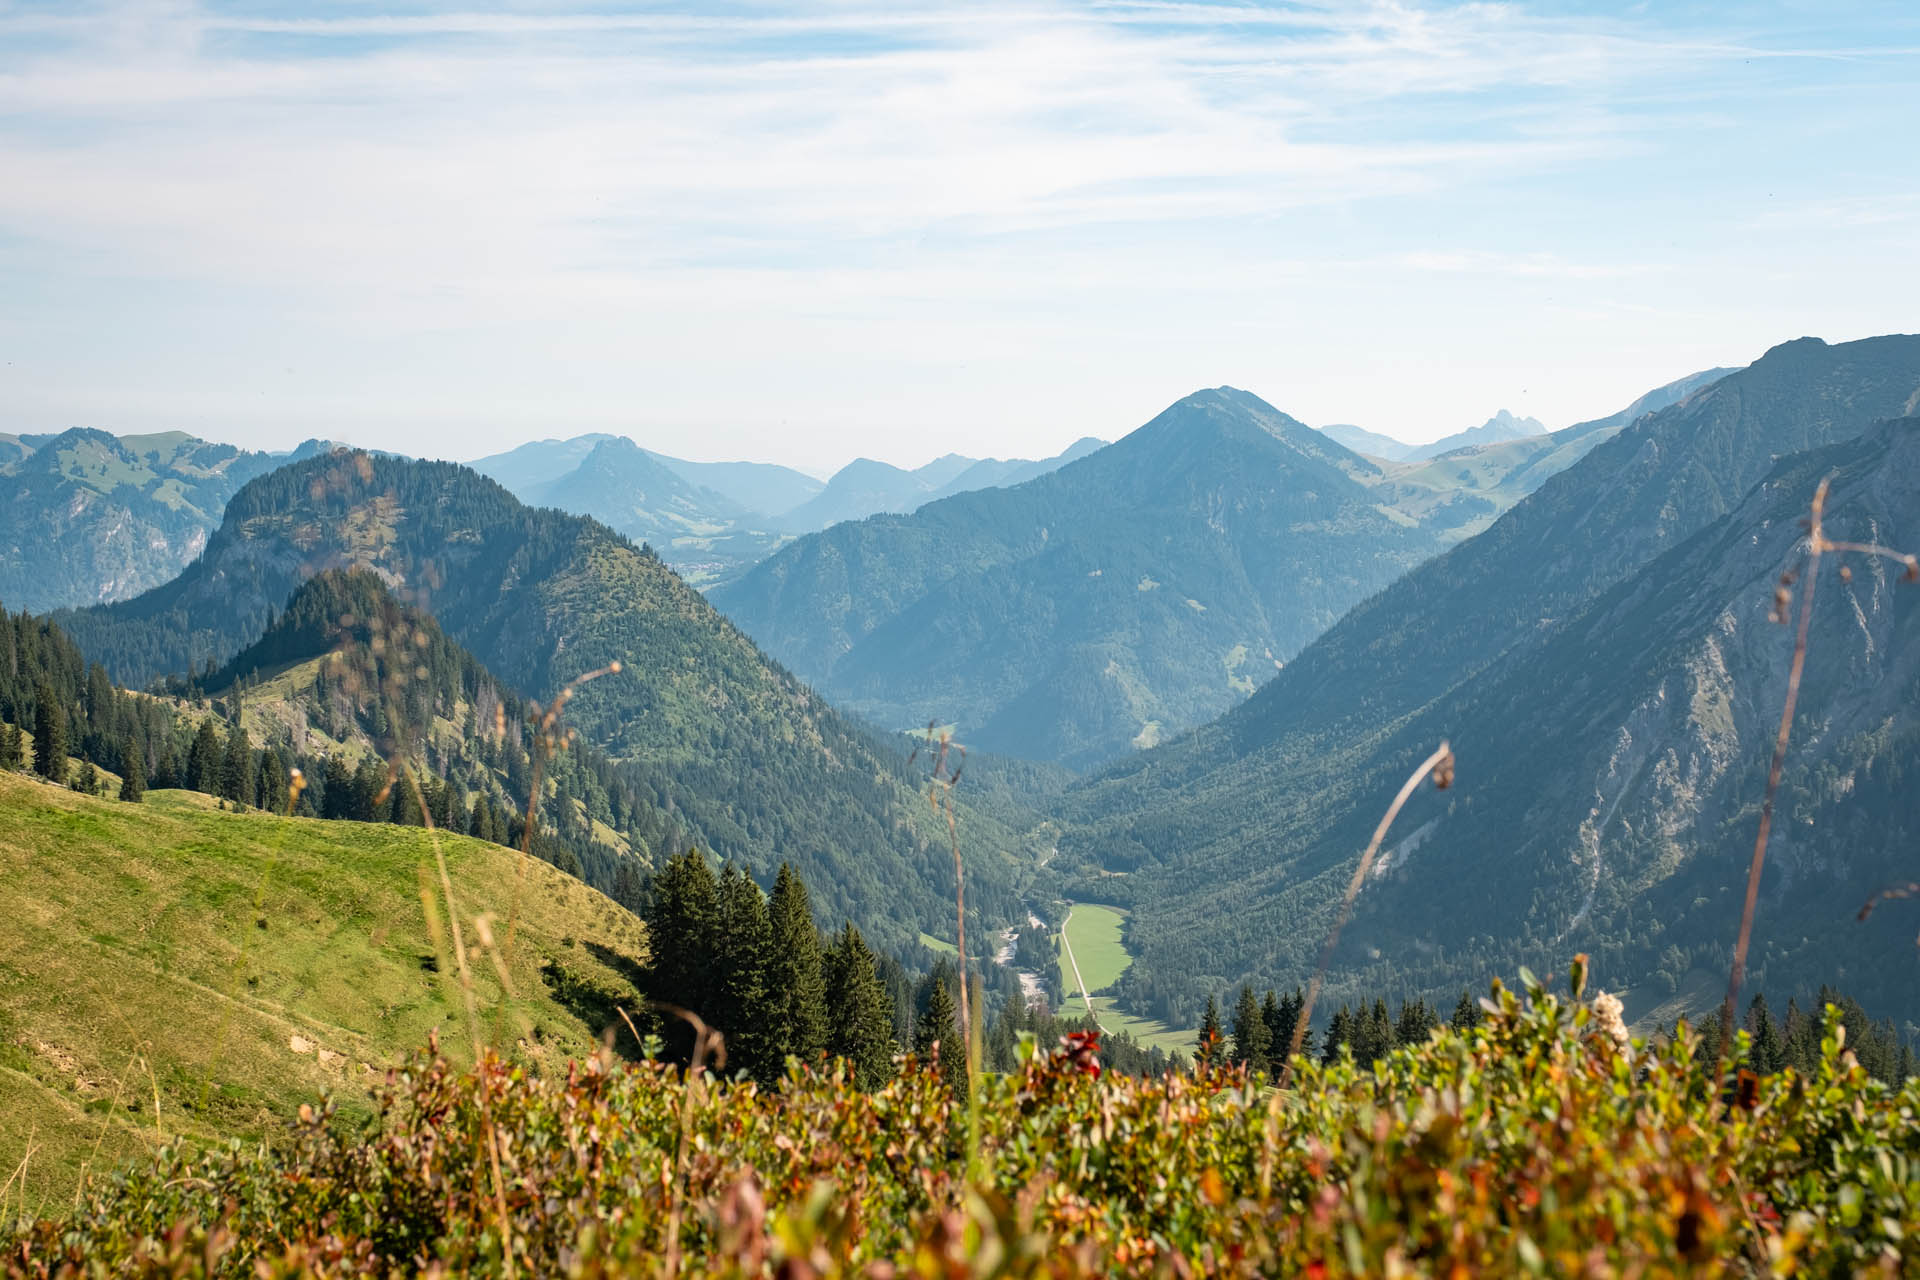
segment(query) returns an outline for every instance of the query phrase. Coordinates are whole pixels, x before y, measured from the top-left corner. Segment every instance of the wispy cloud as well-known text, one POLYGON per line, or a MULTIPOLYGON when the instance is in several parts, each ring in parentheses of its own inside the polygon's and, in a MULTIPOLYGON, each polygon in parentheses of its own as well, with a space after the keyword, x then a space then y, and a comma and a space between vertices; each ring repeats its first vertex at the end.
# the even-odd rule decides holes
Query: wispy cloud
POLYGON ((527 317, 577 313, 652 336, 694 312, 724 330, 724 310, 881 318, 916 303, 1017 307, 1078 281, 1092 289, 1136 271, 1152 288, 1242 292, 1248 279, 1326 280, 1341 271, 1610 281, 1646 265, 1526 246, 1488 249, 1454 224, 1419 227, 1419 207, 1657 154, 1673 121, 1758 60, 1900 60, 1911 48, 1876 49, 1841 30, 1824 49, 1789 31, 1660 28, 1643 20, 1544 13, 1515 3, 1053 4, 608 7, 285 6, 132 0, 81 7, 0 4, 0 265, 87 277, 267 291, 397 332, 514 327, 527 317), (1316 246, 1276 239, 1284 222, 1325 235, 1316 246), (1387 205, 1403 210, 1397 228, 1367 225, 1387 205))

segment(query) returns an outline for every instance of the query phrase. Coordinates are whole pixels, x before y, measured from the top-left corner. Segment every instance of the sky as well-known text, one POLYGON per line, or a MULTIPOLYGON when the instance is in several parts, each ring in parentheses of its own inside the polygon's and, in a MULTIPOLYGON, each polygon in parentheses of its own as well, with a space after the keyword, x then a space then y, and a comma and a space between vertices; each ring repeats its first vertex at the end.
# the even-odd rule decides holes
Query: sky
POLYGON ((1613 412, 1657 384, 1810 334, 1833 341, 1920 328, 1920 5, 1898 2, 1600 3, 914 3, 632 5, 575 0, 517 3, 0 0, 0 432, 185 430, 262 449, 320 436, 426 456, 473 458, 535 438, 610 430, 689 459, 754 458, 825 471, 859 454, 910 466, 941 454, 1042 457, 1087 434, 1116 439, 1193 389, 1231 383, 1314 425, 1344 421, 1418 442, 1477 424, 1501 407, 1559 426, 1613 412))

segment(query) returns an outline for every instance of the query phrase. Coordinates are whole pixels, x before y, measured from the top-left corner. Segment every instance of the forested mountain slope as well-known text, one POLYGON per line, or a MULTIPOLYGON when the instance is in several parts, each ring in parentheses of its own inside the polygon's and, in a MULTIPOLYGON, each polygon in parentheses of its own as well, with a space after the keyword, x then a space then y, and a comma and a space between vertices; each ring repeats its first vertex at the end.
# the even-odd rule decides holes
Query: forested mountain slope
MULTIPOLYGON (((627 669, 584 687, 568 707, 568 721, 612 757, 647 764, 663 778, 660 806, 723 857, 737 858, 765 876, 784 858, 804 868, 830 918, 850 914, 878 944, 897 950, 916 945, 916 931, 949 932, 952 863, 899 743, 854 726, 760 652, 660 561, 592 520, 523 505, 497 485, 462 467, 341 452, 280 470, 243 488, 201 558, 167 586, 120 604, 63 615, 62 621, 85 652, 127 684, 225 661, 261 634, 301 581, 324 568, 363 567, 378 573, 434 617, 501 680, 544 701, 573 677, 619 659, 627 669)), ((1018 918, 1017 886, 1026 865, 1006 830, 978 814, 961 826, 971 854, 967 902, 987 920, 1018 918)))
MULTIPOLYGON (((1359 847, 1407 770, 1443 736, 1462 757, 1456 792, 1410 806, 1378 889, 1368 889, 1339 961, 1340 982, 1438 993, 1475 974, 1584 949, 1605 957, 1604 982, 1665 984, 1696 963, 1715 968, 1734 928, 1726 897, 1741 874, 1788 649, 1781 631, 1760 624, 1819 475, 1841 470, 1831 509, 1843 529, 1920 543, 1914 486, 1920 463, 1908 422, 1865 433, 1878 421, 1911 412, 1920 393, 1920 337, 1890 337, 1832 346, 1810 339, 1787 344, 1690 399, 1628 427, 1476 536, 1355 609, 1244 706, 1163 749, 1127 760, 1064 798, 1063 866, 1132 874, 1088 880, 1134 904, 1131 994, 1149 1007, 1183 1009, 1208 975, 1300 978, 1359 847), (1839 441, 1832 454, 1776 462, 1839 441)), ((1858 713, 1802 740, 1798 878, 1770 881, 1770 902, 1819 901, 1807 920, 1776 924, 1773 988, 1806 979, 1795 956, 1843 944, 1855 958, 1883 935, 1834 926, 1836 901, 1893 869, 1902 834, 1895 788, 1913 753, 1914 602, 1889 593, 1887 574, 1863 567, 1822 601, 1822 636, 1807 717, 1848 704, 1858 713), (1845 876, 1811 877, 1821 863, 1845 876)))
POLYGON ((885 725, 957 721, 964 740, 981 748, 1080 765, 1095 763, 1217 713, 1242 698, 1355 601, 1378 589, 1443 545, 1436 530, 1379 509, 1365 481, 1379 478, 1379 468, 1244 392, 1224 387, 1189 396, 1122 440, 1026 484, 956 496, 903 516, 878 516, 800 540, 714 594, 715 602, 767 648, 843 704, 885 725))
MULTIPOLYGON (((51 437, 7 437, 0 449, 0 603, 37 612, 126 598, 171 579, 201 551, 231 496, 247 481, 290 460, 286 457, 215 444, 180 433, 119 437, 92 429, 73 429, 51 437)), ((307 456, 321 447, 309 441, 294 456, 307 456)))

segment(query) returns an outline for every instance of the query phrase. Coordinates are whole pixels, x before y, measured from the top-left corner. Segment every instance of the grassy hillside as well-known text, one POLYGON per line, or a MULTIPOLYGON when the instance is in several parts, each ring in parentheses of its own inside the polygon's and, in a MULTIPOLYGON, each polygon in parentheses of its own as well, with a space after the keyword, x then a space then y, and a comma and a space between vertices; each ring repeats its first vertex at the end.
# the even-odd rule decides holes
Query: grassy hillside
MULTIPOLYGON (((0 1168, 12 1175, 25 1160, 30 1204, 70 1199, 83 1164, 99 1167, 180 1137, 271 1136, 303 1102, 330 1089, 347 1112, 369 1112, 365 1089, 379 1072, 439 1028, 443 1047, 456 1061, 472 1057, 456 970, 446 938, 428 925, 427 905, 444 920, 429 834, 421 829, 222 812, 196 792, 152 792, 142 806, 86 797, 9 772, 0 775, 0 1010, 0 1168)), ((591 987, 633 998, 624 974, 645 957, 642 923, 598 893, 545 865, 483 841, 441 836, 467 942, 474 945, 474 918, 489 913, 511 990, 504 1000, 492 957, 476 955, 476 992, 489 1034, 515 1059, 550 1068, 590 1049, 599 1030, 554 993, 591 987), (519 908, 511 952, 504 923, 519 908)))

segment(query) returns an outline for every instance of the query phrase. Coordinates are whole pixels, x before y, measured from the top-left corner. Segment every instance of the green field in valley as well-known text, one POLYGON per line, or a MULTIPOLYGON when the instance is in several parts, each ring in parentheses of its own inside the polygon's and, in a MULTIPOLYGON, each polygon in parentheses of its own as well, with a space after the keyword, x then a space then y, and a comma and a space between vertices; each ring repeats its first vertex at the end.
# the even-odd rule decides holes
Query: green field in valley
MULTIPOLYGON (((98 1169, 177 1138, 272 1137, 302 1103, 331 1090, 345 1113, 371 1114, 367 1087, 437 1028, 450 1058, 471 1060, 470 1038, 428 831, 417 828, 224 812, 198 792, 154 791, 139 805, 79 795, 18 773, 0 772, 0 1043, 0 1179, 24 1169, 27 1208, 70 1202, 83 1165, 98 1169)), ((490 843, 441 834, 488 1037, 530 1067, 551 1068, 592 1049, 607 1002, 634 1000, 630 976, 645 954, 643 924, 608 898, 543 863, 490 843), (489 915, 496 949, 476 947, 476 916, 489 915)))
POLYGON ((1115 983, 1133 960, 1124 943, 1125 911, 1111 907, 1076 903, 1063 929, 1063 938, 1058 950, 1060 967, 1067 987, 1067 1002, 1061 1012, 1070 1017, 1085 1008, 1068 955, 1068 942, 1099 1023, 1111 1033, 1126 1032, 1145 1045, 1170 1050, 1190 1051, 1198 1029, 1175 1029, 1156 1019, 1140 1018, 1117 1009, 1112 996, 1099 994, 1115 983))

